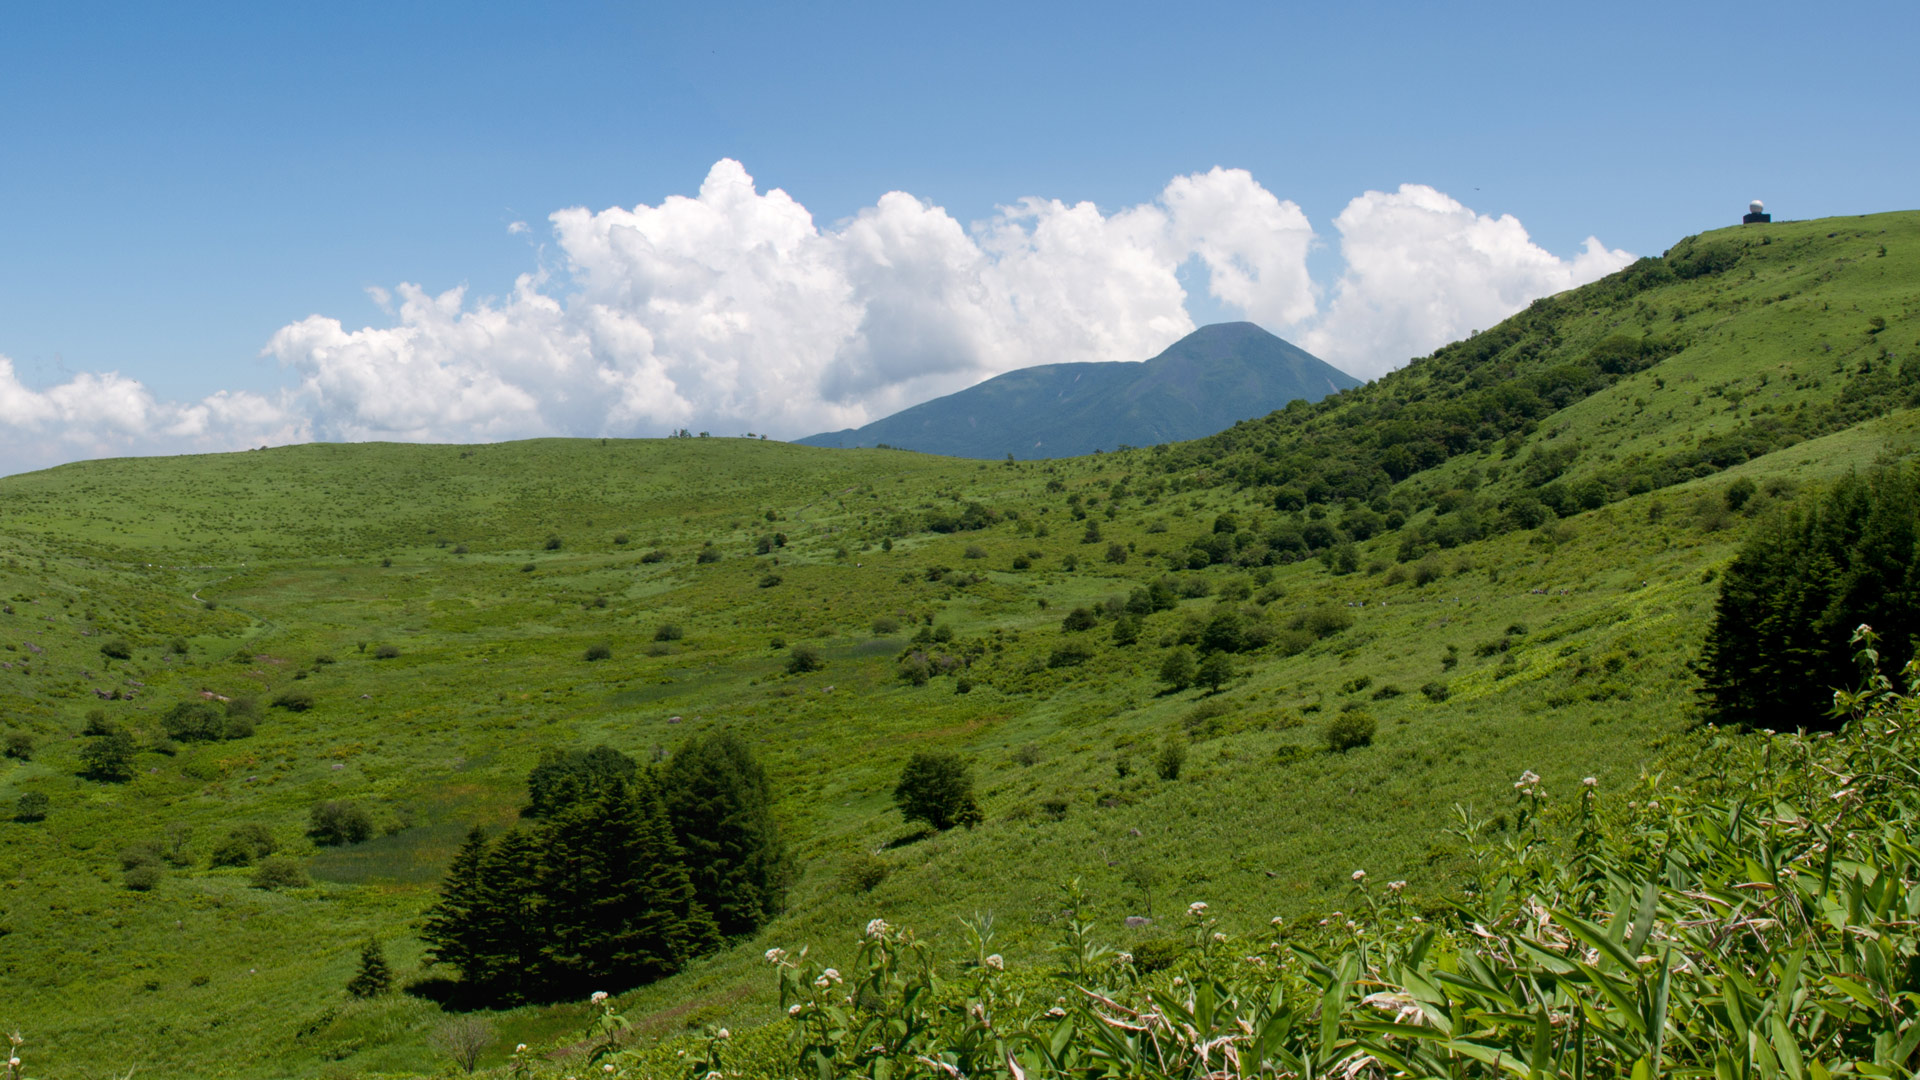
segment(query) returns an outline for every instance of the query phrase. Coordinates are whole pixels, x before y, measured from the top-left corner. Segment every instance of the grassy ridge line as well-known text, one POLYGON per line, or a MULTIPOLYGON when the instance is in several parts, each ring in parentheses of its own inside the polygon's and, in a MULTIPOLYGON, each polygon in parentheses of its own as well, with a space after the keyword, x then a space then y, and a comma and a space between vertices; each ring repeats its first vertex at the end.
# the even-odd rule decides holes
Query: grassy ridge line
MULTIPOLYGON (((1015 468, 864 450, 850 455, 727 441, 530 443, 489 447, 310 447, 171 462, 97 463, 0 481, 0 592, 42 601, 0 625, 9 638, 47 611, 34 675, 0 669, 0 702, 44 739, 35 761, 0 767, 0 800, 33 789, 56 796, 45 827, 8 826, 0 901, 13 932, 1 976, 20 1015, 4 1020, 46 1034, 68 1067, 165 1055, 206 1076, 429 1069, 431 1019, 417 1001, 343 1007, 338 989, 369 932, 387 937, 403 977, 419 969, 407 932, 464 823, 510 820, 522 777, 540 748, 604 741, 642 755, 702 725, 730 724, 755 739, 784 794, 780 812, 805 863, 792 914, 768 932, 782 943, 836 940, 873 913, 951 934, 952 916, 992 907, 1003 919, 1010 957, 1042 944, 1059 877, 1081 874, 1099 920, 1141 912, 1145 898, 1122 879, 1131 864, 1162 872, 1154 913, 1192 889, 1259 918, 1337 904, 1354 863, 1444 889, 1461 854, 1434 842, 1452 801, 1491 805, 1525 767, 1558 782, 1630 774, 1652 742, 1684 721, 1685 670, 1713 593, 1700 576, 1736 543, 1742 518, 1709 512, 1735 475, 1811 479, 1912 446, 1906 412, 1739 466, 1713 478, 1442 553, 1446 577, 1424 589, 1387 573, 1332 575, 1317 560, 1274 568, 1272 615, 1366 600, 1356 627, 1293 658, 1242 657, 1224 731, 1201 731, 1183 780, 1165 785, 1146 766, 1150 751, 1200 703, 1195 693, 1162 696, 1154 676, 1164 639, 1217 601, 1189 598, 1125 650, 1103 644, 1108 627, 1068 636, 1059 617, 1073 605, 1124 594, 1227 512, 1271 522, 1267 488, 1209 481, 1179 448, 1015 468), (115 852, 177 822, 202 856, 229 821, 258 820, 295 845, 307 806, 336 795, 366 801, 394 832, 361 848, 314 855, 320 885, 297 894, 261 894, 233 870, 172 874, 153 894, 119 888, 115 852), (271 714, 251 741, 142 756, 140 778, 124 789, 71 779, 78 723, 96 689, 138 679, 142 696, 101 706, 150 729, 153 708, 206 687, 269 695, 300 673, 320 704, 311 713, 271 714), (916 745, 952 746, 974 757, 990 822, 982 830, 889 849, 902 836, 886 796, 900 761, 916 745), (874 641, 872 618, 936 616, 960 636, 1001 645, 983 660, 974 693, 954 695, 950 679, 916 690, 895 679, 899 635, 874 641), (879 550, 895 513, 977 501, 1022 515, 979 533, 897 535, 879 550), (1375 747, 1283 762, 1333 711, 1359 699, 1380 723, 1375 747), (181 575, 145 565, 248 561, 249 570, 208 593, 214 612, 187 603, 181 575), (1107 538, 1137 550, 1124 566, 1084 543, 1063 499, 1073 493, 1102 499, 1093 514, 1107 538), (831 665, 816 677, 779 677, 774 635, 824 646, 831 665), (872 894, 848 892, 839 870, 856 854, 878 850, 893 872, 872 894), (97 643, 106 633, 139 642, 133 664, 102 670, 97 643), (1097 637, 1090 663, 1044 667, 1061 643, 1097 637), (786 531, 793 542, 774 558, 749 556, 755 536, 786 531), (649 656, 660 622, 684 623, 687 637, 649 656), (273 620, 281 630, 252 639, 235 606, 273 620), (928 581, 927 569, 983 574, 981 585, 928 581), (1457 691, 1444 704, 1416 691, 1442 677, 1457 691), (589 666, 584 648, 610 640, 615 660, 589 666), (701 567, 690 559, 706 539, 727 558, 701 567), (401 655, 375 662, 358 645, 397 644, 401 655), (183 659, 159 652, 176 633, 191 652, 183 659), (1011 570, 1013 558, 1040 550, 1037 569, 1011 570), (1512 638, 1507 651, 1474 656, 1476 645, 1512 638), (1443 671, 1444 645, 1459 650, 1458 669, 1443 671), (673 552, 664 564, 640 562, 650 548, 673 552), (1137 767, 1124 781, 1114 769, 1129 755, 1137 767)), ((656 1028, 767 1016, 769 987, 753 969, 756 944, 696 964, 685 976, 636 993, 627 1006, 656 1028)), ((1515 484, 1493 468, 1579 431, 1535 430, 1510 460, 1499 447, 1462 456, 1408 480, 1413 526, 1435 511, 1420 501, 1469 483, 1496 502, 1515 484)), ((1359 544, 1360 565, 1394 566, 1392 532, 1359 544)), ((569 1011, 510 1018, 516 1031, 564 1030, 569 1011)), ((1217 594, 1252 575, 1229 565, 1206 571, 1217 594)))

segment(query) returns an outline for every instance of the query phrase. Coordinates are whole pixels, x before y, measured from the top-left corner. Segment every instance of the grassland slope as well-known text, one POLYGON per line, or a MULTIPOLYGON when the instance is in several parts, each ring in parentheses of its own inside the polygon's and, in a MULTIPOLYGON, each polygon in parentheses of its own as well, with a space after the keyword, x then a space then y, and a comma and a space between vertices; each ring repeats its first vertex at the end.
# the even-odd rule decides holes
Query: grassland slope
MULTIPOLYGON (((834 451, 741 440, 552 440, 485 446, 316 445, 221 456, 93 462, 0 480, 0 712, 32 749, 0 763, 0 807, 44 794, 44 821, 0 824, 0 1023, 28 1032, 49 1075, 163 1064, 175 1075, 258 1076, 432 1072, 436 1006, 403 994, 359 1003, 342 992, 366 937, 380 936, 403 982, 425 974, 415 923, 466 828, 515 820, 526 772, 544 749, 607 744, 647 759, 695 732, 726 727, 750 740, 766 765, 799 871, 786 913, 763 932, 623 1000, 649 1037, 714 1020, 745 1028, 777 1018, 760 951, 814 942, 831 958, 851 927, 877 915, 954 939, 959 915, 993 912, 1010 961, 1038 960, 1060 932, 1056 885, 1079 877, 1093 918, 1127 945, 1150 940, 1190 900, 1207 900, 1232 925, 1331 911, 1357 868, 1431 903, 1458 884, 1463 852, 1445 832, 1453 804, 1494 807, 1529 768, 1555 786, 1623 784, 1691 724, 1692 659, 1714 598, 1713 575, 1755 517, 1824 477, 1912 456, 1920 322, 1920 214, 1896 214, 1706 234, 1357 389, 1192 443, 1049 463, 990 463, 880 450, 834 451), (904 759, 918 748, 956 749, 974 764, 987 820, 979 828, 917 838, 888 795, 904 759), (238 823, 264 825, 314 883, 260 890, 246 869, 209 867, 213 847, 238 823), (254 698, 262 715, 251 737, 193 744, 166 739, 160 717, 176 702, 254 698), (109 784, 79 775, 91 712, 136 736, 133 779, 109 784), (365 806, 378 835, 352 847, 317 847, 304 835, 311 808, 330 799, 365 806), (1214 646, 1233 670, 1219 689, 1171 688, 1157 676, 1168 654, 1214 646), (172 859, 153 888, 128 889, 121 855, 146 844, 172 859), (1370 744, 1330 754, 1323 733, 1335 717, 1372 722, 1370 744), (797 643, 821 649, 824 669, 790 676, 783 661, 797 643), (1131 597, 1158 584, 1159 610, 1122 617, 1131 597), (1170 742, 1187 754, 1175 779, 1155 769, 1170 742), (311 708, 271 707, 295 691, 311 708)), ((564 1047, 582 1013, 554 1006, 492 1017, 506 1040, 564 1047)))

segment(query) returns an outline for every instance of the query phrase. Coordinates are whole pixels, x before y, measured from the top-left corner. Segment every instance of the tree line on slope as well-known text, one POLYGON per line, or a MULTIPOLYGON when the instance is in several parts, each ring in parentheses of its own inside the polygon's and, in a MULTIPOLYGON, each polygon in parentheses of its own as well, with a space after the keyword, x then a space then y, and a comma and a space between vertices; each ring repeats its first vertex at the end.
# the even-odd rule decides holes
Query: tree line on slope
POLYGON ((1699 666, 1702 696, 1713 718, 1724 723, 1781 730, 1835 727, 1839 720, 1830 715, 1836 689, 1854 685, 1859 674, 1846 643, 1853 629, 1863 624, 1873 627, 1893 663, 1903 665, 1914 656, 1916 635, 1920 635, 1920 472, 1888 470, 1843 477, 1830 487, 1762 520, 1726 570, 1699 666))

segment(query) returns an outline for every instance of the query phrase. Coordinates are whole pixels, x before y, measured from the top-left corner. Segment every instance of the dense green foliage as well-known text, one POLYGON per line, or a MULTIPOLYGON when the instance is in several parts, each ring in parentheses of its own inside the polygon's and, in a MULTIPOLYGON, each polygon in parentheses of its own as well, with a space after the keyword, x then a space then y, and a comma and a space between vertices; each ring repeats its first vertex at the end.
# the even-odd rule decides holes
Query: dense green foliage
POLYGON ((528 775, 526 783, 528 800, 524 813, 531 817, 549 817, 575 804, 616 794, 631 787, 639 776, 639 764, 625 754, 608 746, 598 746, 587 751, 549 749, 528 775))
POLYGON ((1476 867, 1459 899, 1424 918, 1399 881, 1381 883, 1356 869, 1348 914, 1314 922, 1276 919, 1269 934, 1228 935, 1205 901, 1189 904, 1185 946, 1164 964, 1100 944, 1079 921, 1065 923, 1055 971, 1009 972, 981 923, 966 954, 942 963, 923 941, 879 919, 869 923, 852 961, 838 968, 775 948, 792 1057, 765 1070, 795 1076, 1064 1078, 1318 1076, 1566 1077, 1688 1075, 1804 1077, 1908 1075, 1920 1048, 1920 997, 1910 972, 1920 948, 1920 777, 1910 765, 1920 747, 1920 663, 1906 667, 1904 695, 1885 678, 1845 701, 1851 718, 1840 740, 1713 741, 1686 764, 1694 785, 1669 789, 1657 773, 1604 800, 1591 778, 1558 802, 1531 771, 1514 784, 1515 833, 1493 843, 1486 822, 1463 812, 1459 830, 1476 867))
POLYGON ((1825 494, 1807 498, 1762 522, 1727 568, 1702 657, 1703 693, 1720 721, 1776 729, 1831 726, 1826 716, 1835 689, 1850 686, 1858 674, 1844 642, 1854 627, 1867 623, 1879 633, 1896 663, 1912 658, 1920 628, 1920 474, 1907 472, 1842 476, 1825 494))
POLYGON ((593 796, 560 806, 534 826, 513 829, 491 840, 477 827, 457 854, 420 936, 439 960, 458 967, 462 979, 450 992, 471 1000, 506 1003, 564 997, 583 984, 625 989, 669 975, 719 943, 719 929, 698 901, 654 776, 642 773, 630 781, 615 781, 593 796))
POLYGON ((673 753, 660 772, 663 802, 690 875, 695 899, 712 914, 722 935, 735 936, 751 933, 781 909, 789 868, 773 812, 773 796, 765 772, 745 742, 732 732, 718 732, 689 740, 673 753))
POLYGON ((944 830, 959 826, 973 827, 981 822, 983 816, 974 794, 972 772, 959 755, 947 752, 917 752, 909 758, 893 791, 893 798, 907 822, 921 822, 936 830, 944 830))

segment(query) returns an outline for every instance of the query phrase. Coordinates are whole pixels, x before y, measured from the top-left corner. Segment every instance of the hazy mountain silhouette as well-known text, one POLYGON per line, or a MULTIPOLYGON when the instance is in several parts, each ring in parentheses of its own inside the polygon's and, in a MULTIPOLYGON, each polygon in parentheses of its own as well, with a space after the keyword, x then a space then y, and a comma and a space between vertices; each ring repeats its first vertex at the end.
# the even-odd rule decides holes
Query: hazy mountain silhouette
POLYGON ((1199 438, 1281 408, 1294 399, 1314 400, 1359 385, 1359 381, 1252 323, 1236 322, 1203 326, 1145 362, 1072 363, 1037 366, 1006 373, 959 392, 917 405, 857 429, 813 435, 796 442, 819 447, 870 447, 880 444, 930 453, 970 458, 1050 458, 1199 438))

